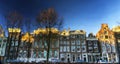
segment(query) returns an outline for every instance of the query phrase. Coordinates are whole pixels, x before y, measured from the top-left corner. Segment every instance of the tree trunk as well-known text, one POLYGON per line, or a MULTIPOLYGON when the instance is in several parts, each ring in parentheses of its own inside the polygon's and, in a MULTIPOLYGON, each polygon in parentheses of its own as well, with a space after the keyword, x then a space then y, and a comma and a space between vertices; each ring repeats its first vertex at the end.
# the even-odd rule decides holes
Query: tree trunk
POLYGON ((9 44, 8 49, 6 53, 8 52, 7 57, 9 60, 10 58, 10 52, 12 39, 12 34, 11 37, 9 33, 8 42, 7 43, 9 44))
POLYGON ((26 57, 30 58, 30 52, 31 44, 32 43, 28 42, 28 56, 26 57))
POLYGON ((51 39, 51 28, 49 28, 48 40, 46 41, 48 41, 47 44, 48 45, 47 52, 47 64, 49 60, 49 56, 50 46, 51 41, 50 43, 51 39))
POLYGON ((16 58, 16 52, 17 54, 16 47, 16 42, 17 36, 16 38, 17 34, 18 33, 15 33, 13 38, 15 39, 13 41, 15 42, 13 42, 14 44, 13 48, 14 52, 12 56, 14 56, 11 58, 16 59, 15 56, 16 58))
POLYGON ((19 48, 21 41, 21 31, 19 34, 18 45, 16 56, 17 59, 18 56, 19 48))

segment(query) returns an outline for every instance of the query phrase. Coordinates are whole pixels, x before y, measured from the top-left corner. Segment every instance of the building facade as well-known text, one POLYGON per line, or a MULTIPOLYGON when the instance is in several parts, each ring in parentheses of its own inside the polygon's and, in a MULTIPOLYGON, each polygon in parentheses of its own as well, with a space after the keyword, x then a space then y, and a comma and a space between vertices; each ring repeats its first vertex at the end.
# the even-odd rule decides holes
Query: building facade
POLYGON ((0 28, 0 60, 3 61, 5 57, 5 53, 6 47, 7 39, 4 35, 4 32, 1 25, 0 28))
POLYGON ((49 60, 53 58, 59 59, 59 40, 58 35, 59 37, 59 32, 56 28, 46 29, 38 28, 40 29, 38 29, 35 31, 34 32, 35 42, 34 40, 33 47, 33 56, 35 56, 40 59, 47 59, 47 55, 48 43, 50 43, 49 56, 49 60), (49 36, 51 37, 47 36, 47 29, 49 33, 49 30, 51 30, 51 36, 49 36), (48 42, 49 40, 50 37, 50 42, 48 42), (38 38, 39 37, 41 38, 38 38))
POLYGON ((4 60, 6 47, 7 39, 8 38, 3 37, 1 38, 0 39, 0 60, 4 60))
POLYGON ((60 45, 59 43, 60 47, 59 45, 60 49, 59 47, 60 51, 59 55, 60 55, 59 59, 63 62, 73 62, 73 63, 77 61, 77 60, 81 60, 88 61, 87 58, 86 41, 85 43, 86 36, 85 38, 86 34, 86 32, 82 30, 70 30, 72 31, 68 30, 65 30, 61 32, 60 43, 59 41, 60 45))
POLYGON ((8 35, 6 49, 6 61, 10 62, 8 61, 12 60, 16 60, 18 56, 19 47, 21 40, 21 34, 20 36, 21 30, 18 28, 9 28, 8 31, 9 34, 8 35))
POLYGON ((116 48, 115 47, 115 43, 114 32, 111 30, 109 28, 107 24, 103 24, 102 23, 101 28, 97 33, 96 36, 100 42, 101 44, 101 49, 102 53, 101 56, 102 54, 102 59, 108 62, 118 62, 117 59, 118 61, 117 57, 116 48))
POLYGON ((100 44, 97 38, 91 33, 87 35, 89 36, 86 38, 87 49, 88 61, 88 62, 93 63, 98 61, 99 58, 100 60, 100 44))
POLYGON ((34 40, 33 36, 29 33, 28 32, 24 34, 22 34, 21 38, 21 42, 19 48, 18 56, 17 59, 23 61, 23 59, 26 63, 28 60, 28 59, 32 57, 31 55, 32 49, 32 45, 34 41, 34 40), (29 51, 29 52, 28 53, 28 51, 29 51))
MULTIPOLYGON (((27 63, 28 60, 29 62, 36 61, 36 62, 42 60, 46 60, 47 58, 47 53, 48 45, 47 30, 46 32, 47 29, 40 28, 36 30, 35 29, 33 33, 29 34, 24 34, 22 37, 22 44, 21 42, 20 47, 19 58, 17 59, 25 59, 27 63), (29 47, 27 47, 29 43, 31 43, 31 46, 28 48, 30 48, 29 52, 30 50, 30 57, 28 58, 27 54, 28 56, 28 52, 27 48, 29 47), (30 39, 32 41, 29 42, 30 39)), ((51 33, 52 31, 50 41, 49 58, 50 59, 54 58, 59 59, 59 41, 58 34, 58 30, 54 28, 51 28, 51 33)))
POLYGON ((118 47, 119 49, 119 38, 117 37, 120 33, 117 32, 117 34, 114 30, 110 30, 107 24, 102 24, 101 28, 95 36, 91 33, 86 38, 86 32, 83 30, 73 30, 67 29, 69 30, 64 30, 60 32, 55 28, 51 28, 51 36, 50 38, 48 37, 49 29, 40 28, 36 30, 35 29, 33 33, 27 33, 20 36, 20 33, 21 31, 17 29, 11 31, 11 28, 9 31, 8 41, 6 46, 6 52, 7 59, 12 59, 10 60, 16 59, 20 59, 28 61, 37 61, 35 62, 42 60, 46 60, 47 58, 48 42, 50 39, 50 45, 49 60, 53 58, 55 58, 61 60, 61 62, 69 62, 73 63, 78 61, 79 60, 84 60, 82 61, 93 63, 99 61, 97 60, 102 58, 102 59, 107 61, 110 62, 118 62, 118 57, 117 52, 119 55, 118 47), (18 54, 12 52, 19 52, 18 54), (17 35, 18 33, 18 36, 13 36, 16 34, 17 35), (11 33, 14 34, 14 35, 11 35, 11 33), (19 41, 20 43, 20 44, 18 43, 19 41), (28 44, 29 42, 30 44, 30 45, 28 44), (116 45, 117 47, 117 48, 115 47, 116 45), (18 38, 21 37, 20 39, 18 38), (10 37, 12 36, 12 38, 10 37), (28 52, 29 50, 29 53, 28 52), (29 58, 28 56, 29 55, 29 58))
POLYGON ((120 26, 115 26, 117 27, 112 28, 112 30, 114 33, 116 45, 116 49, 118 56, 117 56, 119 64, 120 62, 120 26))

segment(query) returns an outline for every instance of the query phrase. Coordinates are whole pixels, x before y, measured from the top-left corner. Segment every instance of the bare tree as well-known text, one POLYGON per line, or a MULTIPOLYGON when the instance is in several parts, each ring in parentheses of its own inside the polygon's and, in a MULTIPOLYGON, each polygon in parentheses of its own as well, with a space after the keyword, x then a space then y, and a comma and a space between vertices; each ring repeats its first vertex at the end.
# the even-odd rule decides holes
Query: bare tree
POLYGON ((21 39, 21 36, 20 36, 21 35, 21 32, 18 33, 17 32, 13 32, 13 30, 14 28, 18 28, 21 29, 22 28, 22 20, 23 18, 22 15, 15 11, 13 12, 11 12, 5 16, 6 22, 5 23, 6 23, 6 28, 7 28, 7 30, 9 30, 11 28, 12 29, 11 32, 8 31, 8 39, 7 39, 7 45, 8 47, 6 48, 6 52, 7 54, 6 55, 7 55, 7 59, 11 59, 12 58, 12 59, 16 59, 18 54, 19 45, 20 45, 20 39, 21 39), (10 55, 11 50, 10 51, 11 47, 13 47, 13 50, 12 50, 13 52, 12 52, 12 57, 10 55), (18 45, 16 46, 16 43, 15 43, 16 39, 18 40, 18 45), (14 45, 12 46, 12 45, 14 45), (13 41, 13 42, 12 42, 13 41))
POLYGON ((52 40, 51 37, 53 36, 51 30, 51 28, 56 28, 60 29, 62 27, 63 21, 62 23, 61 18, 60 20, 56 12, 53 8, 49 8, 49 9, 41 11, 38 15, 36 19, 38 24, 40 24, 38 26, 42 28, 45 28, 47 32, 46 36, 47 46, 48 46, 47 49, 47 61, 48 63, 49 55, 50 48, 51 40, 52 40))
POLYGON ((30 33, 33 27, 34 27, 33 24, 32 24, 30 19, 26 19, 26 21, 24 23, 24 29, 25 31, 23 32, 27 33, 24 35, 28 34, 29 37, 24 41, 27 45, 27 49, 26 47, 27 51, 27 57, 30 58, 30 54, 31 48, 33 41, 31 41, 31 37, 33 39, 32 35, 30 33))

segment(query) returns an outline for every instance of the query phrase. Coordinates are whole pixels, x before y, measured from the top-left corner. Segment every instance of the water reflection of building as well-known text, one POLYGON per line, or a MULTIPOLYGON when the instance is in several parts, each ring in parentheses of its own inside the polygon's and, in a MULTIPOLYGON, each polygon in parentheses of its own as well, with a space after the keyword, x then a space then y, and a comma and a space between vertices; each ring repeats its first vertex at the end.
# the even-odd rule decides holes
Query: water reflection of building
POLYGON ((46 29, 38 28, 40 29, 38 29, 35 31, 34 32, 35 41, 33 45, 33 55, 38 58, 45 58, 46 60, 47 56, 48 43, 49 36, 46 35, 50 32, 48 31, 51 30, 50 44, 50 47, 49 58, 59 58, 59 37, 58 39, 59 34, 58 30, 56 28, 46 29), (36 38, 41 37, 38 39, 36 38), (46 38, 47 36, 48 38, 46 38))
MULTIPOLYGON (((33 39, 35 40, 30 42, 32 42, 30 49, 30 57, 28 57, 32 59, 33 60, 37 59, 36 60, 40 59, 38 60, 45 59, 47 58, 47 54, 48 44, 47 46, 48 42, 48 37, 47 33, 50 33, 48 31, 50 30, 48 29, 38 28, 40 29, 34 30, 34 32, 30 34, 27 36, 28 35, 24 36, 26 35, 22 36, 22 42, 20 46, 19 58, 27 58, 28 52, 27 54, 28 50, 26 49, 28 44, 26 41, 27 39, 28 41, 33 39), (31 39, 30 37, 31 34, 31 39)), ((57 29, 53 28, 51 28, 51 33, 52 31, 50 41, 50 47, 49 58, 59 58, 59 38, 57 38, 59 33, 57 29)))
POLYGON ((99 59, 100 59, 100 44, 97 38, 91 33, 90 33, 86 39, 87 48, 88 56, 88 62, 94 63, 95 62, 99 59))
MULTIPOLYGON (((107 61, 110 62, 117 62, 117 56, 115 46, 116 45, 115 41, 114 34, 109 28, 107 24, 102 24, 101 28, 98 32, 96 36, 96 37, 92 34, 90 33, 88 37, 86 37, 86 32, 82 30, 64 30, 61 32, 60 32, 56 29, 55 28, 51 28, 51 36, 50 41, 51 39, 50 48, 50 54, 49 58, 58 58, 63 62, 74 62, 78 60, 83 60, 87 62, 96 62, 98 58, 99 59, 102 58, 102 59, 107 61)), ((49 39, 45 37, 48 37, 49 30, 47 29, 40 28, 36 30, 34 30, 34 32, 30 34, 32 38, 30 40, 35 39, 32 42, 30 50, 30 58, 32 58, 32 60, 37 59, 46 59, 47 57, 47 52, 48 44, 47 46, 48 40, 49 39)), ((29 36, 23 38, 24 35, 22 36, 23 40, 25 39, 26 40, 21 42, 19 52, 19 57, 26 58, 27 58, 27 46, 28 46, 27 42, 24 42, 27 40, 29 41, 29 36)))
POLYGON ((112 30, 114 33, 115 38, 116 40, 115 39, 116 44, 116 48, 118 56, 118 60, 120 64, 120 26, 115 26, 117 27, 112 28, 112 30))
POLYGON ((5 57, 5 51, 6 47, 7 39, 4 35, 4 32, 1 26, 0 27, 0 60, 3 61, 5 57))
POLYGON ((9 32, 8 36, 6 48, 6 55, 7 59, 5 60, 16 60, 18 55, 18 53, 17 53, 19 50, 19 45, 21 40, 19 39, 21 39, 20 35, 21 31, 19 28, 8 28, 8 34, 9 32))
POLYGON ((2 60, 3 61, 5 57, 5 51, 6 47, 7 39, 6 37, 2 37, 2 39, 0 36, 0 60, 2 60))
POLYGON ((32 34, 31 34, 27 32, 28 33, 22 34, 21 42, 19 47, 19 51, 18 58, 26 58, 30 56, 31 56, 31 49, 33 47, 31 47, 34 42, 34 38, 33 38, 32 34), (30 53, 28 52, 29 50, 30 52, 30 53))
POLYGON ((60 47, 60 51, 59 56, 60 54, 60 60, 64 62, 75 62, 77 60, 82 60, 87 61, 87 57, 86 44, 85 40, 86 32, 82 30, 71 30, 73 31, 67 30, 65 30, 61 32, 60 41, 60 45, 59 43, 60 47))
POLYGON ((115 47, 115 43, 114 32, 113 34, 112 30, 110 30, 107 24, 103 24, 102 23, 101 28, 98 32, 97 35, 96 35, 101 44, 102 55, 102 59, 107 61, 110 62, 117 62, 118 58, 117 60, 117 56, 115 47))

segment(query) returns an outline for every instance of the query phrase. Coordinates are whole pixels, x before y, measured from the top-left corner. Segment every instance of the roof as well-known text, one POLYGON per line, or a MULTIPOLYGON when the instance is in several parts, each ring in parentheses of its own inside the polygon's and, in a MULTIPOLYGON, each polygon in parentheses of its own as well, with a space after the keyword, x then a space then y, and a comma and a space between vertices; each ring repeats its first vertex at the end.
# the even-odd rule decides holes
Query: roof
POLYGON ((115 32, 120 32, 120 26, 116 26, 112 28, 112 31, 115 32))

